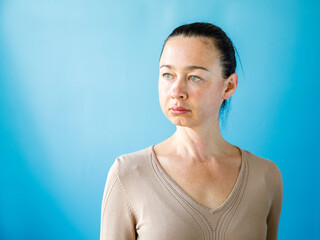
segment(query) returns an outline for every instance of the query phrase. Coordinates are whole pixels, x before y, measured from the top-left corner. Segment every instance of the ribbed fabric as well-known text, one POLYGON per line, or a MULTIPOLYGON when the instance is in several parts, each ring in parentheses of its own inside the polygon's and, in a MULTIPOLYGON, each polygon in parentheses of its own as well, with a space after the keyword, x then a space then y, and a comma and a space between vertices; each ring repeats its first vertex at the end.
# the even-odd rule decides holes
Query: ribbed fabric
POLYGON ((273 161, 260 157, 240 148, 242 155, 241 168, 236 182, 231 193, 222 205, 213 209, 208 208, 197 202, 182 189, 164 170, 157 159, 153 149, 154 144, 141 150, 120 156, 115 160, 108 173, 103 196, 101 212, 100 240, 200 240, 273 240, 277 239, 278 227, 282 205, 283 185, 281 172, 273 161))

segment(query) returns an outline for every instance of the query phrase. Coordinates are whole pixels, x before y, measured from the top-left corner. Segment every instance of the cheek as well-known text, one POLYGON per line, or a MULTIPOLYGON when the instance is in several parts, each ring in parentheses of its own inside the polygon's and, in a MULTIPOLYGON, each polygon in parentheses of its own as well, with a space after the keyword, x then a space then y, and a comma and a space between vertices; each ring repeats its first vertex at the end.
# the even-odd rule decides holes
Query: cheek
POLYGON ((158 87, 159 101, 162 109, 164 109, 165 106, 167 102, 169 97, 168 94, 168 90, 166 86, 160 82, 159 81, 158 87))
POLYGON ((198 106, 198 110, 202 112, 205 115, 210 115, 216 111, 220 106, 220 99, 221 99, 219 90, 217 88, 213 89, 211 88, 206 91, 202 91, 194 92, 194 101, 196 101, 198 106))

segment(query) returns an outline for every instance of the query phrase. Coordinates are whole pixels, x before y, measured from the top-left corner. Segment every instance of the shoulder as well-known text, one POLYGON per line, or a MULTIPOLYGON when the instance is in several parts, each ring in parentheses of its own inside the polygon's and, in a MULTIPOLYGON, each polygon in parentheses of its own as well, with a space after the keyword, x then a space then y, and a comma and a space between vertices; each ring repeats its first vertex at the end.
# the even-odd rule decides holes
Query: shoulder
POLYGON ((281 176, 281 172, 279 168, 275 163, 275 162, 267 158, 262 157, 255 154, 247 150, 243 150, 248 161, 249 167, 249 168, 254 169, 257 173, 265 175, 279 177, 280 174, 281 176))
POLYGON ((132 152, 120 155, 114 161, 110 169, 110 172, 113 173, 117 174, 122 180, 129 179, 134 175, 135 175, 140 172, 140 173, 144 171, 148 166, 149 161, 151 152, 150 151, 150 146, 145 148, 132 152))
POLYGON ((270 160, 270 159, 259 156, 247 150, 243 150, 247 159, 248 164, 249 176, 249 181, 251 181, 260 186, 264 186, 271 192, 273 192, 275 188, 277 188, 278 185, 282 184, 282 176, 281 172, 279 168, 274 161, 270 160))

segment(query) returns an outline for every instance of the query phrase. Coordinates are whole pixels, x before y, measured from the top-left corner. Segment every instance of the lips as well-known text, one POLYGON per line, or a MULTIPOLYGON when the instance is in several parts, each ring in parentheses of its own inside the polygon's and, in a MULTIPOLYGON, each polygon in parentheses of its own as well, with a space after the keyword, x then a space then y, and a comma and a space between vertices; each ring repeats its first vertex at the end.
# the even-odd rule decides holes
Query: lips
POLYGON ((189 109, 187 109, 181 106, 174 106, 170 108, 171 110, 178 111, 189 111, 189 109))

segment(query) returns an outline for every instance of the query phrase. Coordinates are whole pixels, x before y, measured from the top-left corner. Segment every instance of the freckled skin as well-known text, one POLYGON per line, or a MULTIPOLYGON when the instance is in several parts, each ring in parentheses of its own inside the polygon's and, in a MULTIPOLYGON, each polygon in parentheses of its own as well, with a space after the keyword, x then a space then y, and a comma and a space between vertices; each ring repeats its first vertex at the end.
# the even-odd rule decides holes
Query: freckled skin
POLYGON ((154 150, 158 160, 168 174, 179 185, 194 199, 205 206, 213 208, 222 204, 231 192, 239 173, 241 162, 241 154, 237 148, 223 139, 220 132, 218 119, 220 107, 224 99, 228 99, 236 90, 238 78, 236 73, 231 74, 226 80, 222 76, 222 68, 220 64, 219 52, 213 44, 211 39, 204 37, 192 37, 176 36, 169 39, 164 47, 159 65, 159 77, 158 88, 161 108, 167 118, 177 127, 175 133, 168 139, 154 146, 154 150), (169 111, 169 108, 176 105, 181 106, 191 111, 184 114, 175 114, 169 111))
POLYGON ((225 92, 228 83, 222 76, 222 69, 219 60, 219 52, 215 47, 210 39, 203 37, 189 37, 177 36, 169 39, 164 47, 160 62, 159 80, 158 84, 159 96, 161 108, 165 115, 174 124, 180 126, 186 125, 192 128, 202 125, 209 125, 217 121, 220 107, 223 101, 231 96, 233 92, 225 92), (168 109, 174 105, 181 105, 191 110, 188 114, 178 115, 172 114, 168 109), (208 71, 201 69, 188 69, 189 66, 200 66, 206 68, 208 71), (172 67, 160 67, 164 65, 169 65, 172 67))

